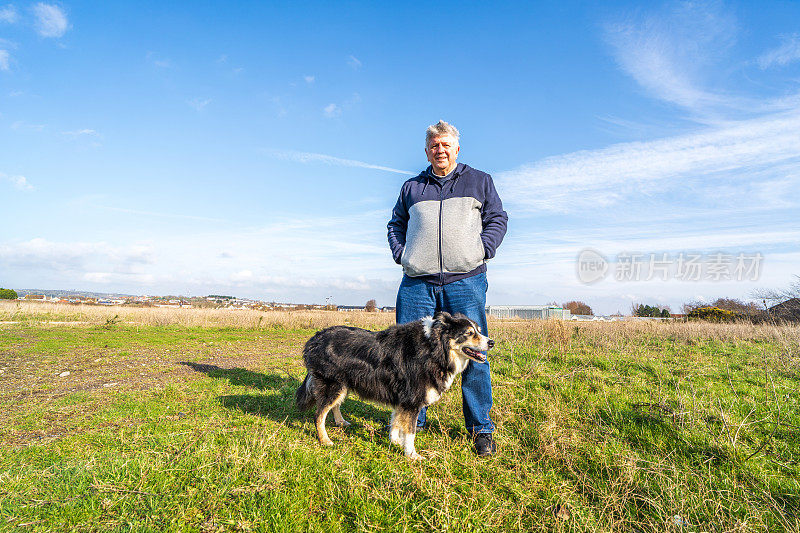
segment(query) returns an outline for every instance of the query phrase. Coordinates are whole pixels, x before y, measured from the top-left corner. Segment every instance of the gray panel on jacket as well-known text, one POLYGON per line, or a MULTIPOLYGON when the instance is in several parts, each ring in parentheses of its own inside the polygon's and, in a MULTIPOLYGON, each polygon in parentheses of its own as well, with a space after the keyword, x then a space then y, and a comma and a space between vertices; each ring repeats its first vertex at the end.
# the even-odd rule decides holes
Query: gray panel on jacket
POLYGON ((439 250, 438 239, 439 213, 440 201, 422 201, 414 204, 409 210, 409 218, 406 233, 406 243, 401 258, 401 264, 406 274, 411 277, 439 273, 439 250))
POLYGON ((442 208, 442 253, 444 272, 463 273, 469 272, 482 264, 485 256, 485 252, 481 238, 482 222, 480 209, 481 203, 473 197, 457 197, 444 200, 442 208))
POLYGON ((400 260, 406 274, 412 277, 440 273, 439 255, 439 218, 441 205, 442 229, 442 251, 443 272, 464 273, 472 271, 484 262, 485 252, 481 238, 482 224, 480 209, 482 204, 473 197, 446 198, 441 204, 438 200, 417 202, 409 210, 409 219, 406 234, 406 244, 400 260))

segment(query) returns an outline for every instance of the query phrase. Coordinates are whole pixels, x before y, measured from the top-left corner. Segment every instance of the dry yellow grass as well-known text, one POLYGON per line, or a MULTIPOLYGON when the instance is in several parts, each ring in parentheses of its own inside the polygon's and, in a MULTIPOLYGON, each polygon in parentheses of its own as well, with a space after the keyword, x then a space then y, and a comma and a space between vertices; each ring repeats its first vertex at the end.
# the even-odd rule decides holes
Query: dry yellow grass
MULTIPOLYGON (((185 308, 146 308, 115 306, 77 305, 22 301, 0 301, 0 322, 31 321, 101 325, 111 321, 136 325, 203 327, 266 328, 276 327, 314 329, 344 324, 372 329, 384 328, 394 323, 395 317, 393 313, 354 311, 327 311, 321 310, 271 311, 185 308)), ((800 326, 783 324, 717 323, 694 321, 627 321, 605 322, 566 322, 558 320, 516 320, 494 319, 489 317, 490 334, 507 343, 513 354, 515 347, 536 344, 541 340, 563 352, 569 349, 576 337, 583 337, 609 348, 616 345, 627 344, 643 335, 668 341, 693 342, 704 340, 727 341, 776 341, 789 346, 800 341, 800 326)))
POLYGON ((56 304, 41 302, 11 301, 0 301, 0 322, 13 322, 31 320, 49 322, 76 322, 99 326, 111 320, 134 325, 205 327, 266 328, 278 326, 289 328, 321 328, 341 324, 367 328, 384 327, 394 323, 394 313, 369 313, 362 311, 326 311, 320 310, 282 311, 267 311, 187 308, 141 308, 135 307, 56 304))

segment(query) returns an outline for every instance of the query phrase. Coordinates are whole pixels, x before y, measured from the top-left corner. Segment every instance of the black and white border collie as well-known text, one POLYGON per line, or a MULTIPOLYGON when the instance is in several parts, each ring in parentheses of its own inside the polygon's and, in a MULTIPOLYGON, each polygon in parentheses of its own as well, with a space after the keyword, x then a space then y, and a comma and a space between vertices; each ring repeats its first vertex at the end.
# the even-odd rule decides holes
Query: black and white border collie
POLYGON ((393 410, 390 427, 391 442, 404 448, 405 455, 410 459, 421 459, 414 446, 417 416, 421 408, 435 403, 470 362, 486 363, 485 351, 493 347, 494 342, 482 334, 477 324, 463 315, 441 312, 411 323, 392 326, 383 331, 375 332, 353 327, 335 326, 319 331, 305 344, 303 355, 308 374, 296 392, 297 407, 303 411, 316 404, 316 426, 319 442, 327 447, 333 444, 326 431, 325 422, 329 411, 333 411, 335 422, 338 426, 350 425, 341 415, 340 406, 350 391, 355 392, 360 398, 391 406, 393 410))

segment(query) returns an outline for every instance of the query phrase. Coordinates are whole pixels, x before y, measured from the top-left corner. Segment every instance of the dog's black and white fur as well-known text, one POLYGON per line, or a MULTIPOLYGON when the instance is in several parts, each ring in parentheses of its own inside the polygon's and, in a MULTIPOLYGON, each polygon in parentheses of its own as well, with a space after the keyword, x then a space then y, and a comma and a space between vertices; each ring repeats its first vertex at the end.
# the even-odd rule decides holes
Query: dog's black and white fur
POLYGON ((297 407, 304 411, 316 403, 316 426, 319 442, 323 445, 333 445, 324 427, 327 416, 332 409, 336 424, 340 426, 350 425, 342 416, 339 407, 351 390, 364 399, 391 406, 394 410, 392 414, 390 436, 393 443, 403 447, 406 456, 411 459, 421 458, 416 452, 414 444, 417 417, 421 408, 435 403, 451 385, 456 375, 462 372, 470 362, 485 363, 487 358, 483 353, 491 348, 495 342, 482 334, 477 324, 461 314, 452 315, 442 312, 432 317, 374 332, 354 327, 336 326, 319 331, 305 345, 303 355, 308 374, 296 393, 297 407))

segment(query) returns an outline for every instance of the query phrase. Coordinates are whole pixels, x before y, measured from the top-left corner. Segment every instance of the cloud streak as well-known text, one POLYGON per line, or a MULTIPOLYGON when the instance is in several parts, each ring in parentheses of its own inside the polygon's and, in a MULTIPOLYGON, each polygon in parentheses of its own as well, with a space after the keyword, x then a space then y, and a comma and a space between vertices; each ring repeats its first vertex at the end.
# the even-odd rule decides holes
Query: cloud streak
POLYGON ((133 265, 145 265, 153 262, 151 246, 145 245, 112 246, 104 242, 55 242, 40 238, 35 238, 28 241, 0 244, 0 264, 33 269, 50 269, 60 271, 95 267, 99 264, 112 265, 117 271, 129 271, 133 265))
POLYGON ((81 129, 69 131, 65 131, 61 132, 63 136, 69 137, 74 139, 81 137, 99 137, 99 134, 96 130, 85 128, 81 129))
POLYGON ((345 159, 323 154, 296 151, 274 150, 270 150, 266 152, 276 158, 304 164, 320 163, 335 166, 355 167, 378 170, 411 176, 417 175, 417 173, 369 163, 356 160, 345 159))
POLYGON ((161 58, 157 56, 153 51, 148 51, 146 55, 146 60, 150 62, 154 66, 158 68, 166 69, 172 67, 172 63, 169 59, 165 58, 161 58))
POLYGON ((800 60, 800 35, 794 34, 792 35, 783 37, 783 42, 780 46, 761 55, 757 60, 761 69, 766 69, 777 66, 784 66, 795 61, 800 60))
POLYGON ((347 60, 348 64, 352 69, 357 70, 361 68, 362 67, 362 63, 359 59, 352 55, 350 55, 347 60))
MULTIPOLYGON (((712 187, 751 184, 755 179, 762 183, 788 181, 792 185, 800 185, 800 158, 797 141, 800 128, 800 113, 794 112, 735 122, 703 132, 644 142, 621 143, 597 150, 580 151, 548 158, 496 175, 508 191, 513 191, 513 203, 527 210, 544 210, 558 212, 573 212, 587 208, 617 205, 632 196, 696 186, 704 193, 717 194, 712 187)), ((745 187, 738 190, 743 193, 752 190, 745 187)), ((747 203, 748 199, 742 196, 738 199, 747 203)))
POLYGON ((35 188, 28 182, 26 177, 21 175, 10 176, 0 172, 0 179, 1 179, 10 183, 14 186, 15 189, 22 191, 31 191, 35 188))
POLYGON ((18 19, 18 13, 13 5, 7 5, 0 9, 0 22, 11 24, 17 23, 18 19))
POLYGON ((331 103, 323 108, 324 115, 328 118, 334 118, 340 116, 342 112, 341 106, 335 103, 331 103))
POLYGON ((43 3, 38 3, 33 6, 33 11, 36 19, 35 28, 38 34, 43 37, 50 38, 59 38, 63 36, 69 28, 69 24, 66 16, 62 9, 56 5, 43 3))
POLYGON ((655 97, 689 109, 695 109, 710 105, 731 104, 731 98, 702 89, 699 81, 703 72, 721 53, 733 43, 736 25, 732 17, 722 12, 718 3, 690 3, 670 4, 660 12, 646 16, 631 16, 625 20, 605 25, 605 36, 620 67, 655 97))

